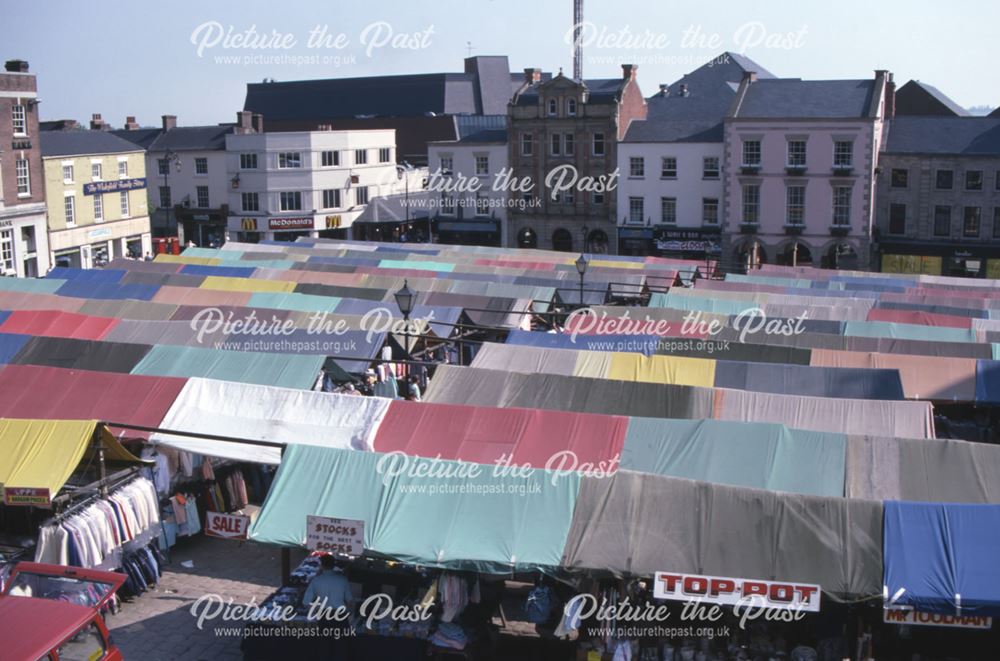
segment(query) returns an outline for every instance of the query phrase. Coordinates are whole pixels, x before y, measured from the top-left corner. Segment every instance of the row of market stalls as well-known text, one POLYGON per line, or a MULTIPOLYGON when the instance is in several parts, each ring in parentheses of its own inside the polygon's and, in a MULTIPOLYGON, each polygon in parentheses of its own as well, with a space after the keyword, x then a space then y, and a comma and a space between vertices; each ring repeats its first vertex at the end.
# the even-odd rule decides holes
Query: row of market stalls
MULTIPOLYGON (((53 473, 41 478, 12 464, 0 468, 13 488, 48 490, 53 508, 31 507, 41 549, 58 561, 115 562, 138 549, 132 540, 113 539, 85 561, 48 542, 64 510, 57 499, 74 491, 81 506, 153 492, 158 516, 144 514, 140 542, 194 534, 222 511, 244 516, 248 502, 262 505, 258 516, 235 537, 282 546, 330 550, 309 531, 315 522, 350 522, 359 534, 336 541, 340 562, 369 596, 392 584, 396 594, 438 604, 433 625, 418 632, 397 622, 373 633, 413 648, 392 658, 421 657, 430 639, 472 651, 489 639, 490 596, 513 578, 530 581, 560 604, 535 624, 557 630, 584 653, 631 653, 666 645, 730 655, 729 645, 772 654, 781 645, 875 646, 880 653, 951 642, 965 647, 995 640, 988 620, 1000 602, 996 571, 985 559, 1000 493, 1000 462, 995 445, 943 438, 934 415, 945 401, 980 408, 991 403, 992 348, 977 328, 920 324, 937 316, 881 319, 839 317, 832 301, 879 300, 898 284, 854 274, 842 281, 795 272, 796 288, 830 293, 816 296, 726 288, 775 284, 696 278, 700 264, 602 256, 588 261, 583 300, 602 319, 642 319, 666 323, 595 325, 570 312, 581 274, 565 254, 477 248, 306 241, 188 251, 149 262, 120 262, 98 271, 54 270, 46 279, 0 281, 0 411, 5 445, 41 443, 40 421, 84 421, 90 444, 74 467, 97 477, 82 491, 53 473), (595 633, 562 610, 561 602, 576 592, 644 602, 697 600, 727 604, 733 635, 713 641, 682 635, 595 633), (353 378, 455 345, 466 345, 458 360, 435 361, 423 402, 322 392, 320 373, 353 378), (776 611, 805 610, 804 623, 738 625, 731 600, 697 590, 711 578, 779 587, 765 604, 776 611), (737 322, 744 308, 773 304, 786 321, 806 313, 801 333, 743 333, 737 322), (287 337, 248 337, 236 327, 197 325, 207 309, 218 309, 222 320, 255 317, 291 326, 287 337), (405 285, 416 294, 412 328, 371 331, 361 320, 382 308, 399 320, 394 294, 405 285), (967 626, 944 636, 900 638, 899 613, 967 626), (853 322, 905 326, 895 337, 844 333, 853 322), (344 332, 317 339, 308 326, 318 314, 344 332), (693 592, 655 590, 666 576, 682 576, 693 592), (124 486, 117 481, 112 454, 133 470, 124 486), (783 601, 790 584, 822 597, 783 601), (123 441, 130 458, 99 442, 94 437, 123 441), (922 326, 973 333, 967 336, 925 334, 922 326), (752 299, 763 293, 797 298, 790 302, 752 299), (196 508, 179 522, 180 499, 196 508)), ((988 300, 988 292, 914 279, 919 295, 988 300)), ((317 566, 310 558, 268 603, 293 603, 317 566)), ((248 640, 248 655, 268 656, 259 640, 248 640)), ((3 516, 16 518, 22 510, 8 501, 3 516)), ((370 647, 357 658, 380 658, 370 647)))

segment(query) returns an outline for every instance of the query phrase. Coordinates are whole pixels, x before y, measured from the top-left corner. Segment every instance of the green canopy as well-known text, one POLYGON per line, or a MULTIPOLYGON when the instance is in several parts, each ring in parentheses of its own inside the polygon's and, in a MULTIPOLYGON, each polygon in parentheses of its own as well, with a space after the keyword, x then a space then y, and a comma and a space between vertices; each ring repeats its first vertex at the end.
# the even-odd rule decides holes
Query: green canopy
POLYGON ((251 539, 268 543, 300 546, 305 544, 307 515, 363 520, 365 524, 365 546, 367 550, 410 563, 494 573, 559 566, 581 481, 578 474, 560 475, 536 469, 531 476, 493 475, 493 466, 310 446, 289 445, 269 494, 250 532, 251 539), (469 474, 477 466, 479 475, 469 474))
POLYGON ((326 358, 321 355, 300 355, 238 351, 229 351, 206 348, 169 345, 156 345, 131 372, 134 374, 183 377, 202 377, 225 381, 303 389, 312 389, 326 358))
POLYGON ((780 424, 750 423, 710 420, 677 420, 634 417, 630 419, 622 453, 622 469, 730 485, 821 496, 844 496, 845 462, 847 438, 845 434, 794 430, 780 424))

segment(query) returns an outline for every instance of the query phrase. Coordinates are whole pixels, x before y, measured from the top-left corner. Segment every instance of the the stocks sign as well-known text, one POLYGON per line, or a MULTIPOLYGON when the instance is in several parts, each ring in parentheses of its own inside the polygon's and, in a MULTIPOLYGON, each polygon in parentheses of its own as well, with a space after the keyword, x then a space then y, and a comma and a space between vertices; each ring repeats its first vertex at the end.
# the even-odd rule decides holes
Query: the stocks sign
POLYGON ((657 572, 654 585, 654 597, 661 599, 702 602, 734 606, 740 604, 775 609, 786 609, 807 612, 819 612, 821 589, 819 585, 723 577, 694 575, 664 572, 657 572))

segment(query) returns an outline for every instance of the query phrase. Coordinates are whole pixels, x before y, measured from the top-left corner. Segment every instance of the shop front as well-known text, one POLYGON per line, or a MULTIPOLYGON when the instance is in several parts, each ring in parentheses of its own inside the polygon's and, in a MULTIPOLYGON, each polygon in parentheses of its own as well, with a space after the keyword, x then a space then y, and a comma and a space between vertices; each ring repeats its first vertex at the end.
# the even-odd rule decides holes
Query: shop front
POLYGON ((720 230, 716 228, 679 228, 657 227, 652 230, 655 241, 655 255, 665 257, 672 257, 686 259, 706 259, 706 256, 717 257, 721 254, 722 239, 720 230))
POLYGON ((885 273, 918 274, 953 276, 975 278, 1000 278, 1000 243, 989 244, 957 242, 892 241, 879 243, 880 270, 885 273))
POLYGON ((56 266, 64 267, 91 268, 99 267, 117 258, 140 259, 153 251, 148 216, 51 232, 50 237, 50 249, 52 253, 52 263, 56 266))
MULTIPOLYGON (((316 237, 319 231, 326 231, 329 225, 338 225, 338 216, 319 217, 307 216, 260 217, 250 216, 244 216, 238 217, 230 216, 228 223, 230 237, 235 236, 237 241, 249 243, 258 243, 262 241, 282 241, 293 242, 300 237, 316 237)), ((337 229, 337 227, 330 227, 329 229, 337 229)))
POLYGON ((496 219, 480 219, 463 221, 435 219, 434 225, 438 239, 437 243, 452 245, 464 245, 501 247, 501 232, 500 221, 496 219))
POLYGON ((619 228, 619 254, 633 256, 649 256, 655 254, 656 247, 653 230, 648 228, 624 228, 619 228))
POLYGON ((200 247, 211 248, 221 247, 226 242, 226 219, 229 212, 225 208, 218 210, 177 208, 175 212, 177 217, 179 237, 183 246, 190 242, 200 247))

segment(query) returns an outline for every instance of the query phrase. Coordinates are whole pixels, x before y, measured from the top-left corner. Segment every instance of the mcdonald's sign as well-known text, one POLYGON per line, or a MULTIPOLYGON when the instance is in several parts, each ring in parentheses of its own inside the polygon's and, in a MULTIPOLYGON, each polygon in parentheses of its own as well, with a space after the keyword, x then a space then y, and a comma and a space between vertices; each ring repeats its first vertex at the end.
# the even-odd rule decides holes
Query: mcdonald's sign
POLYGON ((241 219, 242 229, 244 231, 257 231, 257 219, 252 217, 245 217, 241 219))
POLYGON ((341 215, 329 215, 325 217, 325 225, 326 229, 336 229, 341 227, 342 220, 341 215))

